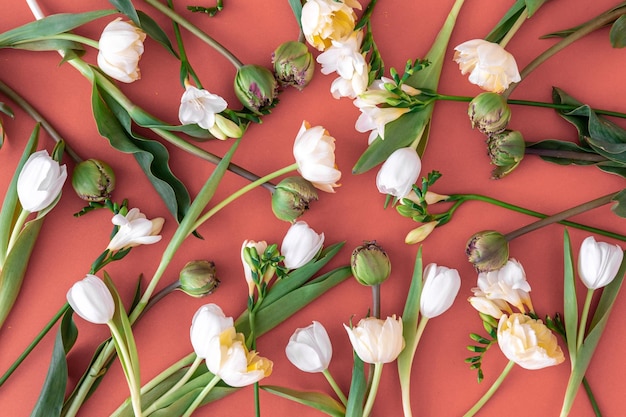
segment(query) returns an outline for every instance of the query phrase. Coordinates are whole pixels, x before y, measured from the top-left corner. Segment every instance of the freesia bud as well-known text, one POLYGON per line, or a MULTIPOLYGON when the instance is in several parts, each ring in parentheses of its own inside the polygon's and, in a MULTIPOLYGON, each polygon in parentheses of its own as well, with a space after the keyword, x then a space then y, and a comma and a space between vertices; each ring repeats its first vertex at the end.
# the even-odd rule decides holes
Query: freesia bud
POLYGON ((421 161, 415 149, 409 147, 398 149, 391 154, 383 164, 378 173, 376 178, 376 182, 379 192, 392 195, 399 199, 404 197, 410 192, 418 177, 421 170, 421 161))
POLYGON ((476 295, 467 299, 475 310, 476 309, 479 313, 485 314, 494 318, 498 319, 504 314, 509 313, 513 313, 507 303, 502 300, 496 299, 492 300, 484 296, 476 295))
POLYGON ((356 14, 352 8, 361 9, 360 3, 356 0, 334 1, 336 0, 307 0, 302 7, 301 24, 303 33, 308 43, 312 46, 321 51, 330 46, 332 40, 339 40, 343 39, 351 34, 355 28, 356 14))
POLYGON ((492 173, 492 179, 500 179, 514 170, 521 162, 525 154, 525 142, 521 132, 517 131, 505 130, 503 132, 489 136, 487 142, 489 155, 492 163, 497 166, 492 173))
POLYGON ((364 242, 364 244, 354 249, 351 258, 351 269, 353 275, 359 283, 369 286, 378 285, 384 282, 389 276, 391 272, 391 264, 387 253, 374 241, 369 242, 364 242))
POLYGON ((115 176, 113 170, 109 165, 102 161, 94 159, 88 159, 77 164, 74 169, 72 175, 72 185, 75 191, 80 198, 87 201, 93 201, 98 202, 103 201, 111 197, 111 194, 115 187, 115 176))
MULTIPOLYGON (((241 257, 242 263, 244 270, 244 275, 247 283, 250 297, 253 293, 256 285, 253 278, 252 274, 252 270, 253 262, 250 258, 249 249, 254 248, 259 256, 263 254, 267 248, 267 244, 266 241, 261 241, 257 242, 252 240, 245 240, 242 245, 241 250, 241 257)), ((273 275, 275 271, 270 267, 266 273, 273 275)), ((272 277, 269 275, 268 280, 272 277)))
POLYGON ((150 220, 137 208, 132 208, 125 216, 121 214, 116 214, 112 219, 112 223, 120 227, 106 248, 111 251, 116 251, 144 244, 152 244, 161 240, 160 232, 164 223, 164 219, 160 217, 150 220))
POLYGON ((126 83, 134 82, 140 78, 140 71, 138 67, 138 63, 144 51, 143 42, 147 35, 130 21, 122 21, 121 18, 117 18, 106 26, 103 31, 99 41, 99 52, 97 58, 98 65, 102 71, 111 77, 119 81, 126 83))
POLYGON ((87 274, 83 280, 77 282, 71 287, 67 293, 67 300, 73 310, 83 319, 95 324, 105 324, 112 320, 115 310, 115 303, 112 295, 105 283, 95 275, 87 274))
POLYGON ((216 275, 215 263, 204 260, 197 260, 189 262, 184 266, 179 275, 180 289, 192 297, 201 297, 213 293, 217 288, 220 282, 216 275))
POLYGON ((244 65, 238 69, 235 79, 234 84, 235 93, 240 102, 248 109, 258 114, 268 110, 273 105, 278 93, 278 84, 271 71, 266 68, 256 65, 244 65))
POLYGON ((294 86, 301 91, 311 80, 315 71, 315 66, 312 55, 304 43, 295 41, 287 41, 279 46, 272 54, 272 61, 277 80, 283 86, 294 86))
POLYGON ((312 183, 317 188, 327 192, 334 192, 334 187, 338 187, 337 181, 341 178, 341 172, 335 167, 335 138, 331 136, 323 127, 319 126, 312 127, 304 120, 294 142, 293 151, 294 157, 298 166, 298 172, 306 179, 312 183))
POLYGON ((406 235, 405 239, 405 243, 410 244, 415 244, 421 242, 427 238, 437 226, 440 223, 437 221, 432 221, 424 224, 412 230, 406 235))
POLYGON ((215 125, 217 112, 218 114, 227 108, 227 102, 221 97, 206 90, 197 88, 191 85, 187 85, 186 89, 181 98, 179 109, 179 119, 182 125, 197 123, 202 129, 211 129, 215 125))
POLYGON ((287 356, 290 362, 299 369, 305 372, 313 373, 322 372, 327 369, 332 357, 332 347, 331 342, 326 330, 322 324, 314 320, 312 324, 304 328, 297 329, 290 338, 285 350, 287 356))
POLYGON ((443 313, 451 307, 460 289, 461 281, 459 274, 457 270, 431 263, 424 269, 424 283, 420 298, 420 311, 423 316, 430 319, 443 313))
POLYGON ((222 334, 226 335, 230 334, 234 337, 235 331, 232 317, 227 317, 219 306, 211 303, 201 306, 196 312, 193 317, 190 329, 190 337, 193 348, 197 356, 204 359, 210 356, 212 347, 211 340, 214 338, 219 338, 222 334))
POLYGON ((213 126, 209 128, 209 132, 216 138, 220 140, 225 140, 229 138, 239 138, 243 135, 244 131, 243 127, 228 118, 225 117, 220 114, 215 114, 215 122, 213 126))
POLYGON ((304 265, 313 259, 322 248, 324 240, 324 233, 318 234, 303 221, 298 221, 290 227, 281 244, 281 253, 284 257, 284 266, 288 269, 295 269, 304 265))
POLYGON ((503 314, 499 321, 497 333, 498 344, 503 353, 509 360, 513 361, 520 366, 526 369, 534 370, 556 365, 564 362, 564 356, 562 351, 557 342, 556 336, 545 326, 541 320, 536 320, 526 315, 518 313, 514 313, 509 316, 503 314))
POLYGON ((44 209, 52 204, 59 196, 67 176, 67 170, 65 165, 60 166, 58 162, 51 158, 46 150, 41 150, 31 154, 23 166, 18 178, 16 187, 19 200, 23 209, 29 212, 36 212, 44 209))
POLYGON ((507 127, 511 117, 511 111, 506 99, 500 94, 489 92, 478 94, 471 102, 468 108, 468 114, 473 128, 477 128, 482 133, 489 135, 501 132, 507 127))
POLYGON ((372 317, 365 318, 359 321, 358 325, 352 329, 344 324, 353 348, 361 360, 366 363, 388 363, 394 361, 402 351, 405 345, 403 335, 403 327, 402 320, 394 315, 384 320, 372 317))
POLYGON ((582 243, 580 249, 578 263, 578 271, 581 279, 586 287, 593 290, 604 287, 613 281, 617 274, 621 265, 623 258, 623 252, 620 246, 616 245, 612 245, 605 242, 596 242, 593 236, 589 236, 582 243))
POLYGON ((282 180, 276 187, 272 197, 272 209, 276 217, 282 220, 292 222, 303 214, 309 207, 310 202, 318 199, 318 195, 313 185, 305 179, 299 176, 293 176, 282 180))
POLYGON ((473 264, 477 271, 481 272, 485 272, 501 268, 507 262, 509 254, 508 242, 502 233, 495 231, 483 231, 475 234, 469 239, 466 245, 466 252, 469 262, 473 264))

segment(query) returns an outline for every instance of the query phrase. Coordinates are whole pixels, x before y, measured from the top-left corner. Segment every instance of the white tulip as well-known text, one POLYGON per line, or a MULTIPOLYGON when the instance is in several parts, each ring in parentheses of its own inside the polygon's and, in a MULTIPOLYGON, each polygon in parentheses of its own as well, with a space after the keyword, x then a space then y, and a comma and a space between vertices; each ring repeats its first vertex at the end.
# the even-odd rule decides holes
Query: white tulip
POLYGON ((145 40, 146 34, 129 21, 122 21, 120 17, 106 26, 103 31, 99 43, 99 52, 97 58, 98 65, 101 70, 111 77, 121 82, 130 83, 140 79, 140 71, 138 67, 138 63, 144 51, 143 41, 145 40))
POLYGON ((360 320, 357 326, 353 328, 344 325, 353 347, 360 359, 367 363, 388 363, 394 361, 398 356, 404 347, 403 327, 401 318, 396 319, 395 315, 384 320, 370 317, 360 320))
POLYGON ((594 290, 608 285, 616 276, 622 262, 623 256, 623 251, 620 246, 611 244, 604 242, 597 242, 591 235, 582 242, 580 249, 578 263, 578 271, 581 279, 587 288, 594 290))
POLYGON ((412 187, 416 182, 421 170, 421 161, 415 149, 409 147, 398 149, 392 153, 382 165, 376 177, 376 182, 379 192, 392 195, 399 199, 404 197, 411 191, 412 187))
POLYGON ((323 246, 324 238, 324 233, 318 234, 303 221, 298 221, 290 227, 283 240, 281 246, 281 253, 284 257, 284 264, 287 269, 295 269, 304 265, 313 259, 323 246))
POLYGON ((51 158, 46 150, 41 150, 31 154, 25 163, 18 177, 17 184, 17 192, 20 203, 23 209, 29 212, 37 212, 47 207, 57 199, 67 178, 67 170, 65 165, 60 166, 58 162, 51 158))
POLYGON ((327 369, 332 357, 332 347, 331 342, 326 330, 322 324, 314 320, 311 325, 296 330, 291 337, 285 349, 286 354, 290 362, 299 369, 305 372, 313 373, 322 372, 327 369))
POLYGON ((451 307, 460 289, 461 281, 459 274, 457 270, 431 263, 424 269, 424 283, 420 298, 420 311, 423 316, 430 319, 443 313, 451 307))
POLYGON ((79 316, 88 321, 95 324, 106 324, 112 320, 115 310, 115 305, 113 297, 107 286, 101 279, 94 275, 88 274, 84 279, 75 283, 69 290, 66 297, 71 307, 79 316))
POLYGON ((226 317, 221 308, 215 304, 206 304, 198 309, 193 317, 190 329, 190 337, 193 348, 197 356, 204 359, 208 357, 211 353, 210 344, 211 340, 215 337, 219 338, 222 333, 231 331, 234 336, 235 331, 232 317, 226 317))

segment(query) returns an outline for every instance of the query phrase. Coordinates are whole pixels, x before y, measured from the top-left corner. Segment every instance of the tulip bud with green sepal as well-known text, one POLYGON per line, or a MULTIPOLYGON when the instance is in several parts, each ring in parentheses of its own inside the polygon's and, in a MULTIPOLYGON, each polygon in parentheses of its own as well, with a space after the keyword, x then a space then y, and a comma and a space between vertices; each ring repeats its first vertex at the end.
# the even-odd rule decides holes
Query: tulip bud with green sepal
POLYGON ((88 159, 77 164, 74 169, 72 175, 72 186, 79 197, 84 200, 89 201, 100 202, 110 198, 111 194, 115 187, 115 176, 113 170, 109 165, 102 161, 94 159, 88 159))
POLYGON ((280 182, 272 195, 272 209, 276 217, 282 220, 293 222, 305 212, 309 207, 310 202, 318 199, 318 195, 316 189, 310 182, 303 178, 298 176, 293 176, 285 179, 280 182))
POLYGON ((497 166, 492 173, 492 179, 499 179, 507 175, 515 169, 523 159, 525 152, 525 142, 522 134, 518 131, 506 130, 498 134, 491 135, 487 142, 489 155, 492 163, 497 166))
POLYGON ((476 128, 484 134, 489 135, 501 132, 507 127, 511 117, 511 111, 506 100, 502 95, 490 92, 485 92, 475 97, 470 103, 468 110, 468 114, 473 128, 476 128))
POLYGON ((507 239, 502 233, 495 231, 483 231, 473 235, 468 241, 466 247, 466 252, 469 262, 473 264, 477 271, 482 272, 487 272, 501 268, 507 261, 509 257, 509 248, 507 239))
POLYGON ((289 41, 280 45, 272 54, 272 60, 276 77, 281 86, 294 86, 300 91, 310 82, 314 74, 315 66, 312 54, 309 52, 308 48, 304 43, 295 41, 289 41))
POLYGON ((354 250, 351 257, 351 265, 352 273, 359 283, 370 286, 381 284, 388 278, 391 272, 391 264, 388 256, 381 246, 374 241, 366 242, 354 250))
POLYGON ((218 287, 220 282, 216 274, 215 264, 212 262, 204 260, 196 260, 187 263, 181 271, 179 277, 180 289, 187 294, 193 297, 199 298, 213 293, 218 287))
POLYGON ((263 67, 256 65, 243 65, 237 72, 234 83, 235 94, 243 105, 250 110, 258 114, 262 114, 268 111, 272 107, 277 96, 278 88, 278 84, 271 71, 263 67))

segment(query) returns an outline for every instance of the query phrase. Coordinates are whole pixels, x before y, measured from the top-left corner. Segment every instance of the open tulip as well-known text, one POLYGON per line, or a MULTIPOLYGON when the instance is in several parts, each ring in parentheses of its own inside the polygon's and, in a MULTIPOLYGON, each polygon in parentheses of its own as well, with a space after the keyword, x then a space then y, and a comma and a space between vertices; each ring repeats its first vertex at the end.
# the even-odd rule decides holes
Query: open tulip
POLYGON ((588 289, 596 289, 601 288, 609 284, 615 277, 620 267, 623 257, 623 252, 620 246, 611 244, 604 242, 597 242, 593 236, 588 236, 581 245, 578 262, 578 271, 581 279, 588 289))
POLYGON ((293 152, 300 174, 317 188, 327 192, 334 192, 333 187, 340 186, 336 182, 341 178, 341 172, 335 167, 335 138, 331 136, 323 127, 319 126, 312 127, 304 120, 294 142, 293 152))
POLYGON ((403 329, 402 320, 394 315, 384 320, 372 317, 365 318, 359 321, 358 325, 353 328, 344 325, 353 347, 360 359, 367 363, 377 364, 393 362, 396 359, 404 347, 403 329))
POLYGON ((212 129, 216 121, 216 115, 227 108, 227 102, 221 97, 203 89, 199 89, 189 84, 181 98, 181 103, 179 109, 179 119, 182 124, 191 124, 196 123, 201 127, 205 129, 212 129))
POLYGON ((113 317, 115 310, 115 305, 113 297, 106 285, 101 279, 94 275, 88 274, 84 279, 75 283, 67 293, 67 298, 68 302, 72 308, 79 316, 88 321, 95 324, 107 324, 113 317))
POLYGON ((423 316, 430 319, 441 314, 451 307, 460 289, 461 281, 459 274, 457 270, 431 263, 424 269, 424 283, 420 299, 420 311, 423 316))
POLYGON ((537 320, 523 314, 515 313, 509 316, 503 314, 499 321, 497 333, 497 337, 498 343, 504 355, 510 360, 522 367, 526 369, 534 370, 556 365, 564 362, 564 356, 562 351, 557 342, 556 336, 545 326, 541 320, 537 320))
POLYGON ((382 165, 377 175, 376 180, 377 188, 381 193, 392 195, 399 199, 405 197, 411 190, 417 179, 421 170, 421 161, 415 149, 409 147, 398 149, 392 153, 382 165))
POLYGON ((522 312, 526 312, 524 306, 528 307, 532 312, 533 308, 529 293, 531 289, 530 285, 526 279, 525 271, 520 263, 514 259, 510 259, 502 268, 492 271, 479 273, 477 283, 478 287, 473 290, 478 291, 487 298, 491 300, 502 300, 514 306, 522 312))
POLYGON ((67 177, 67 170, 65 165, 60 166, 58 162, 51 158, 46 150, 43 150, 32 153, 24 165, 18 177, 17 184, 17 192, 20 203, 23 209, 29 212, 37 212, 47 207, 55 201, 60 194, 65 181, 67 177))
POLYGON ((310 45, 321 51, 330 46, 332 40, 340 40, 350 35, 354 30, 356 19, 356 14, 352 8, 361 9, 360 3, 356 0, 334 1, 336 0, 307 0, 302 7, 301 22, 303 34, 310 45))
POLYGON ((304 265, 313 259, 321 249, 324 241, 324 233, 318 234, 303 221, 298 221, 291 226, 285 236, 281 245, 281 253, 284 257, 284 264, 287 269, 295 269, 304 265))
POLYGON ((190 329, 190 338, 194 351, 199 358, 206 358, 211 354, 210 347, 210 342, 214 337, 218 337, 224 332, 231 330, 234 336, 234 332, 233 317, 226 317, 221 308, 215 304, 206 304, 198 309, 194 315, 190 329))
POLYGON ((164 223, 164 219, 160 217, 149 221, 144 214, 137 208, 132 208, 126 215, 116 214, 112 219, 113 224, 119 226, 119 229, 108 245, 107 249, 111 251, 115 251, 133 247, 143 244, 152 244, 161 240, 160 232, 164 223))
POLYGON ((299 369, 305 372, 313 373, 322 372, 328 368, 332 355, 332 347, 331 342, 326 330, 322 324, 314 320, 311 325, 296 330, 291 337, 285 349, 286 354, 290 362, 299 369))
POLYGON ((103 31, 99 41, 99 52, 97 58, 98 65, 102 71, 111 77, 119 81, 126 83, 134 82, 140 78, 140 72, 138 67, 138 63, 144 51, 143 41, 145 40, 146 34, 129 21, 122 21, 120 17, 106 26, 103 31))

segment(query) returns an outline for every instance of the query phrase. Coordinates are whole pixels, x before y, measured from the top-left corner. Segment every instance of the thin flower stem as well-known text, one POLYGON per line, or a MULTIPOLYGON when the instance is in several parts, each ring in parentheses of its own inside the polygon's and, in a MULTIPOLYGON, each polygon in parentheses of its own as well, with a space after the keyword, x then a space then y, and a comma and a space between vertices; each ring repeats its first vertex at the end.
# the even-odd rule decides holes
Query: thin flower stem
MULTIPOLYGON (((182 67, 189 73, 194 80, 198 88, 202 89, 202 85, 199 78, 189 63, 188 59, 182 38, 180 28, 178 24, 173 21, 172 23, 178 47, 179 54, 182 67)), ((168 7, 173 10, 174 6, 172 0, 167 0, 168 7)))
POLYGON ((328 369, 325 369, 322 373, 337 396, 340 400, 344 406, 347 406, 347 398, 333 377, 328 369))
POLYGON ((571 151, 552 149, 538 149, 526 147, 525 150, 525 154, 535 155, 539 156, 555 158, 559 158, 578 161, 601 162, 607 161, 608 159, 601 155, 593 153, 571 151))
POLYGON ((373 304, 372 313, 373 317, 380 319, 381 313, 381 301, 380 284, 376 284, 371 286, 372 290, 372 300, 373 304))
POLYGON ((613 200, 617 193, 612 193, 593 200, 540 220, 509 233, 505 235, 505 240, 510 241, 526 233, 533 231, 550 224, 555 223, 570 217, 607 204, 613 200))
POLYGON ((123 364, 123 368, 125 372, 127 381, 129 386, 132 406, 135 417, 142 417, 143 415, 141 405, 140 387, 137 386, 137 382, 134 377, 135 368, 139 365, 132 361, 130 353, 124 340, 116 325, 112 321, 108 323, 113 339, 116 340, 116 344, 120 360, 123 364))
POLYGON ((364 407, 362 417, 369 417, 373 407, 377 393, 378 388, 380 383, 380 380, 384 363, 375 363, 374 366, 374 375, 372 384, 370 388, 366 402, 364 407))
POLYGON ((528 17, 527 7, 526 6, 516 21, 503 38, 498 44, 503 48, 507 47, 506 46, 520 28, 525 21, 528 17))
POLYGON ((227 59, 238 69, 242 67, 243 63, 238 59, 226 48, 193 24, 168 7, 164 5, 157 0, 143 0, 148 4, 161 12, 172 20, 209 45, 221 54, 227 59))
MULTIPOLYGON (((9 254, 13 246, 16 242, 19 235, 30 213, 26 210, 22 209, 16 221, 13 229, 11 233, 7 248, 6 253, 9 254)), ((5 259, 0 260, 0 266, 4 263, 5 259)))
MULTIPOLYGON (((428 323, 429 319, 423 316, 422 316, 418 323, 415 335, 413 339, 408 346, 405 347, 411 354, 408 365, 409 369, 412 367, 413 361, 417 347, 422 336, 427 323, 428 323)), ((410 386, 410 377, 401 383, 402 406, 403 404, 404 417, 412 417, 410 386)))
POLYGON ((583 343, 587 321, 592 299, 594 293, 594 289, 588 288, 587 292, 581 315, 577 339, 577 350, 579 350, 583 343))
POLYGON ((193 402, 181 417, 189 417, 201 403, 204 398, 216 384, 220 381, 220 377, 216 376, 202 389, 202 390, 199 394, 194 400, 193 402))
POLYGON ((515 364, 513 361, 509 361, 508 363, 498 378, 497 378, 489 389, 469 411, 465 413, 463 417, 470 417, 475 415, 482 407, 493 395, 497 390, 515 364))
POLYGON ((602 415, 596 400, 595 401, 595 396, 594 396, 588 381, 585 377, 583 377, 582 382, 584 388, 589 400, 593 410, 596 417, 602 417, 602 415))

